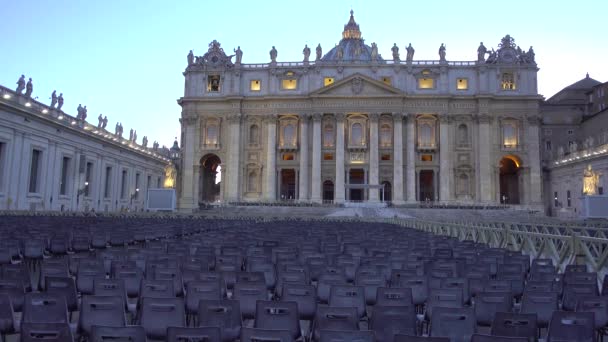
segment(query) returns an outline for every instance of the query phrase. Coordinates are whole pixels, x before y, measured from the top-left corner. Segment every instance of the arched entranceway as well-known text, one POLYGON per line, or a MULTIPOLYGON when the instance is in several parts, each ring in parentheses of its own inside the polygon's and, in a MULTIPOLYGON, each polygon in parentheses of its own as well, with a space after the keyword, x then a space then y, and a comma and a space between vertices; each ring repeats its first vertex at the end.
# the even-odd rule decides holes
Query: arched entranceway
POLYGON ((500 202, 504 204, 520 204, 521 189, 520 188, 520 179, 521 162, 519 158, 511 155, 507 155, 502 158, 499 163, 499 176, 500 198, 500 202))
POLYGON ((334 184, 331 180, 327 180, 323 182, 323 201, 326 202, 332 202, 334 199, 334 184))
POLYGON ((391 202, 392 200, 392 193, 391 184, 389 181, 385 181, 381 184, 385 186, 384 187, 383 192, 381 188, 380 191, 380 200, 383 202, 391 202))
POLYGON ((280 200, 285 201, 292 201, 296 199, 296 173, 294 169, 282 169, 280 173, 280 200))
MULTIPOLYGON (((365 173, 364 169, 349 169, 349 184, 365 184, 365 173)), ((365 188, 358 188, 352 187, 349 189, 349 194, 348 201, 360 202, 365 200, 365 188)))
POLYGON ((201 167, 200 174, 199 201, 204 203, 207 202, 215 202, 220 200, 220 192, 222 176, 221 173, 221 160, 216 154, 209 154, 202 157, 200 163, 201 167))

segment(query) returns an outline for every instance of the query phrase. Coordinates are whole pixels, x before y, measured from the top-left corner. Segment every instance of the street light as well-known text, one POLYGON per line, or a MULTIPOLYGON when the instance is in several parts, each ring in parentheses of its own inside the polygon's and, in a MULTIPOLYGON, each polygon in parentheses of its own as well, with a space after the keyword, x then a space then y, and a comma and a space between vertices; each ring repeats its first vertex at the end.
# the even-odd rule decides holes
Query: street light
POLYGON ((78 188, 77 195, 77 206, 79 203, 79 197, 84 194, 88 191, 89 182, 87 181, 85 181, 83 188, 79 189, 78 188))
POLYGON ((134 198, 135 200, 138 196, 138 194, 140 190, 139 188, 136 188, 134 193, 132 194, 131 195, 131 200, 132 202, 134 198))

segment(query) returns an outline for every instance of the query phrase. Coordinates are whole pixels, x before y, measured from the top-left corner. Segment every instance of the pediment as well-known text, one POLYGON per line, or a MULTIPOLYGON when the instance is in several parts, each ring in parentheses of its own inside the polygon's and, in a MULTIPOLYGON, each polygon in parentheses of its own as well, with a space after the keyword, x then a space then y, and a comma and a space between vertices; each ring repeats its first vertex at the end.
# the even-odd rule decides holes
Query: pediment
POLYGON ((398 96, 402 95, 402 92, 396 88, 358 73, 350 76, 331 85, 320 88, 310 94, 311 97, 330 97, 334 96, 341 97, 360 96, 365 97, 372 96, 398 96))

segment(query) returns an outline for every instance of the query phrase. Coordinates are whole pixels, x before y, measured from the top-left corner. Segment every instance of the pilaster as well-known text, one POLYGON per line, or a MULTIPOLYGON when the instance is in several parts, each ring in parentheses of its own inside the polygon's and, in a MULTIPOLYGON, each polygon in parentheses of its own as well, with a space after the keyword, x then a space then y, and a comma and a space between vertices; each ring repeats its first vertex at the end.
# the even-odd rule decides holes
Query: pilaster
MULTIPOLYGON (((370 156, 369 165, 370 169, 369 176, 369 185, 378 185, 379 181, 379 171, 378 132, 378 128, 379 114, 375 113, 369 114, 370 122, 370 139, 369 146, 370 156)), ((379 202, 379 189, 369 189, 369 202, 379 202)))
POLYGON ((345 150, 344 133, 345 125, 344 127, 345 113, 336 113, 336 125, 337 129, 336 140, 336 165, 335 188, 334 195, 335 199, 335 203, 343 203, 345 200, 345 181, 344 164, 345 150))
POLYGON ((404 201, 403 174, 403 113, 393 113, 393 135, 394 133, 393 142, 393 196, 392 201, 396 204, 402 204, 404 201))
POLYGON ((312 164, 312 177, 311 198, 312 202, 318 203, 322 202, 321 192, 322 188, 321 179, 321 129, 322 113, 315 113, 312 115, 313 125, 313 141, 312 164))
POLYGON ((407 143, 406 150, 406 176, 407 202, 412 203, 416 202, 416 174, 415 167, 416 159, 415 126, 415 114, 407 114, 407 130, 406 135, 407 143))
POLYGON ((300 159, 299 176, 298 199, 301 201, 307 201, 309 198, 308 194, 309 184, 309 176, 308 167, 309 163, 308 136, 308 124, 310 116, 308 113, 303 113, 305 114, 300 115, 300 138, 299 155, 300 159))
POLYGON ((264 199, 268 201, 276 201, 276 154, 277 156, 276 147, 276 141, 277 131, 276 124, 278 116, 276 114, 272 114, 264 118, 267 130, 266 162, 265 177, 266 181, 265 184, 264 199))

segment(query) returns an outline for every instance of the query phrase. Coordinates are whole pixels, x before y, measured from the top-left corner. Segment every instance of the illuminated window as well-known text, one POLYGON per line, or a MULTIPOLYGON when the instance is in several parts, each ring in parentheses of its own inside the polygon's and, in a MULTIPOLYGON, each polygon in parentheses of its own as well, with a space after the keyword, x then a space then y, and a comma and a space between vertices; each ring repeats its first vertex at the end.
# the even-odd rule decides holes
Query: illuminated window
POLYGON ((220 90, 220 83, 221 79, 219 75, 209 75, 208 78, 208 82, 207 91, 210 92, 219 92, 220 90))
POLYGON ((419 78, 418 81, 418 88, 421 89, 433 89, 434 87, 434 79, 432 78, 419 78))
POLYGON ((324 153, 323 158, 323 160, 330 161, 334 159, 332 153, 324 153))
POLYGON ((325 77, 324 80, 324 86, 328 86, 334 83, 334 78, 332 77, 325 77))
POLYGON ((284 153, 282 156, 282 160, 286 161, 290 161, 295 160, 294 154, 292 153, 284 153))
POLYGON ((383 161, 390 161, 391 159, 391 154, 382 154, 381 159, 383 161))
POLYGON ((429 120, 425 120, 418 123, 418 146, 423 149, 428 148, 435 148, 435 141, 434 122, 429 120))
POLYGON ((251 80, 250 83, 250 90, 253 91, 260 91, 261 89, 261 81, 259 80, 251 80))
POLYGON ((282 135, 281 146, 286 147, 292 147, 296 146, 297 141, 295 125, 291 123, 284 125, 282 131, 282 135))
POLYGON ((514 90, 516 89, 516 85, 515 80, 513 73, 503 73, 502 76, 502 81, 501 86, 503 90, 514 90))
POLYGON ((503 140, 503 144, 505 148, 513 148, 517 147, 518 143, 518 128, 516 122, 504 122, 502 126, 503 140))
POLYGON ((364 144, 363 135, 363 129, 361 124, 359 123, 354 123, 351 127, 351 145, 358 146, 360 146, 364 144))
POLYGON ((392 79, 389 77, 382 77, 382 82, 387 85, 392 85, 392 79))
POLYGON ((295 79, 283 79, 282 82, 282 89, 285 90, 293 90, 297 89, 297 80, 295 79))
POLYGON ((388 123, 384 123, 380 128, 380 146, 383 147, 390 147, 392 142, 391 135, 392 137, 392 132, 391 127, 388 123))
POLYGON ((334 145, 334 132, 333 125, 329 123, 328 123, 324 126, 323 135, 323 146, 326 147, 333 147, 334 145))
POLYGON ((430 154, 425 154, 421 155, 421 161, 426 162, 432 162, 433 158, 434 157, 430 154))
POLYGON ((456 83, 457 90, 467 90, 468 88, 468 79, 464 78, 458 78, 457 81, 457 85, 456 83))
POLYGON ((250 126, 249 131, 249 144, 251 145, 255 145, 259 144, 259 128, 257 124, 254 124, 250 126))
POLYGON ((213 124, 211 124, 206 127, 206 142, 205 140, 206 145, 216 145, 218 142, 218 134, 217 125, 213 124))

